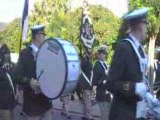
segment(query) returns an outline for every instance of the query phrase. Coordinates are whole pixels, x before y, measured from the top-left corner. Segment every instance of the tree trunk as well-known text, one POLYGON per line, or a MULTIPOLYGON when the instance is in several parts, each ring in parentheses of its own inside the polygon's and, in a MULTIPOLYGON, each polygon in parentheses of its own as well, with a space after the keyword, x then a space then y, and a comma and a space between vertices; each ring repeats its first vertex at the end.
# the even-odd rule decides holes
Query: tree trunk
POLYGON ((149 84, 152 85, 153 85, 153 80, 154 82, 153 78, 154 70, 154 56, 155 46, 156 36, 152 36, 151 38, 150 36, 149 42, 148 55, 148 76, 149 84))

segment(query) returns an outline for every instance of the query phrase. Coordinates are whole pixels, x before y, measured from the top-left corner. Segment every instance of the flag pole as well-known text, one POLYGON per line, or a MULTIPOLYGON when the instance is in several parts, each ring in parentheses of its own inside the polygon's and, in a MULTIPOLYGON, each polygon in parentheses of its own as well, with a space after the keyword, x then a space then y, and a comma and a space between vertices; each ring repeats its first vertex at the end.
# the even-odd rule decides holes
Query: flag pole
POLYGON ((81 21, 80 29, 79 40, 79 47, 80 53, 80 57, 81 59, 83 55, 82 54, 82 47, 81 34, 82 27, 83 21, 84 10, 86 7, 84 3, 88 1, 83 1, 82 12, 81 18, 82 16, 81 21))
POLYGON ((22 44, 22 31, 21 31, 19 44, 19 53, 20 55, 22 44))
POLYGON ((89 6, 88 1, 84 0, 82 8, 82 16, 80 29, 79 42, 80 40, 79 44, 80 43, 79 47, 80 51, 80 55, 82 56, 82 49, 84 45, 85 49, 85 50, 92 49, 93 42, 95 41, 94 29, 91 21, 89 10, 89 6))
MULTIPOLYGON (((82 21, 83 19, 81 19, 80 31, 79 38, 79 45, 80 57, 81 60, 82 56, 82 46, 81 41, 82 43, 81 38, 81 33, 82 21)), ((82 9, 82 16, 81 14, 82 18, 83 18, 83 7, 82 9)))
POLYGON ((19 54, 21 51, 22 45, 22 41, 26 39, 28 26, 28 14, 29 4, 29 0, 25 0, 24 5, 22 16, 21 25, 21 32, 20 36, 19 49, 19 54))

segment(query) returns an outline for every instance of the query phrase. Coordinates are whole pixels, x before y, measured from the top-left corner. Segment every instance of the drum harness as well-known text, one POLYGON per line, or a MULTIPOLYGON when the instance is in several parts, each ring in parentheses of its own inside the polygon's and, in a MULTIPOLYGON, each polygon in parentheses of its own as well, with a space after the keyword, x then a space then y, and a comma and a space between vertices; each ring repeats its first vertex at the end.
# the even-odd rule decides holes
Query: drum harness
MULTIPOLYGON (((86 81, 88 82, 90 86, 92 86, 93 76, 93 70, 91 71, 91 75, 90 79, 86 76, 84 72, 81 70, 81 72, 86 81)), ((103 64, 101 61, 99 61, 103 68, 104 68, 106 74, 108 72, 104 65, 107 63, 103 62, 105 63, 103 64)), ((108 65, 106 65, 106 66, 107 66, 108 65)))
POLYGON ((81 73, 90 86, 92 86, 93 73, 93 71, 91 71, 91 75, 90 79, 86 76, 84 72, 81 70, 81 73))

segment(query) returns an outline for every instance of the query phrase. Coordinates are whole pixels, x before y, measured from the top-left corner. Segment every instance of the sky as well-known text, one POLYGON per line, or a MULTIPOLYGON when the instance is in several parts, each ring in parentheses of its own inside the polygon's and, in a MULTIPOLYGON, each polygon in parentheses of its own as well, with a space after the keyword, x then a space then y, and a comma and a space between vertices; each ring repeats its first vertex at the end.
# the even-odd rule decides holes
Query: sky
MULTIPOLYGON (((23 9, 24 5, 24 1, 26 0, 0 0, 0 22, 4 22, 6 23, 10 22, 14 19, 22 16, 23 9)), ((33 9, 34 1, 35 0, 29 0, 29 8, 31 12, 31 9, 33 9)))
MULTIPOLYGON (((96 4, 101 5, 106 8, 107 8, 113 12, 116 16, 121 17, 128 11, 128 1, 130 0, 87 0, 89 4, 94 5, 96 4)), ((82 6, 83 2, 83 0, 70 0, 71 6, 73 7, 71 7, 72 9, 82 6)))
MULTIPOLYGON (((0 22, 8 23, 12 21, 12 20, 16 18, 20 18, 22 15, 24 5, 24 1, 26 0, 0 0, 0 22)), ((128 0, 89 0, 87 1, 92 1, 94 3, 104 5, 104 7, 106 7, 111 10, 114 14, 120 17, 126 12, 127 12, 127 8, 126 3, 128 0)), ((73 2, 72 3, 73 8, 77 6, 78 8, 79 6, 80 8, 79 3, 83 1, 81 0, 69 0, 73 2)), ((29 9, 30 13, 33 8, 35 0, 29 0, 29 9)))

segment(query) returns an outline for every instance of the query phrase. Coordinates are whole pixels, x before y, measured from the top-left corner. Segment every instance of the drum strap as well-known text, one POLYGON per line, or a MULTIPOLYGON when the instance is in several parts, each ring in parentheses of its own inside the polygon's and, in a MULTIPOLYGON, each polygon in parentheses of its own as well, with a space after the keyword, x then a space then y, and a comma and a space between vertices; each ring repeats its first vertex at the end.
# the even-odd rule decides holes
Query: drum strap
POLYGON ((11 79, 11 75, 10 77, 9 73, 6 73, 8 79, 13 91, 14 96, 15 98, 15 91, 13 83, 11 79))
POLYGON ((33 43, 29 46, 32 48, 32 55, 34 56, 34 60, 36 60, 38 49, 33 43))
POLYGON ((91 71, 91 76, 89 81, 89 79, 82 70, 81 72, 82 74, 85 79, 89 84, 91 87, 92 85, 93 73, 93 71, 91 71))
POLYGON ((108 73, 108 71, 106 67, 107 67, 107 64, 104 62, 102 63, 102 61, 99 61, 103 68, 104 68, 105 73, 108 73), (106 64, 106 67, 105 67, 106 64), (103 63, 104 63, 104 64, 103 63), (105 64, 105 65, 104 65, 105 64))

